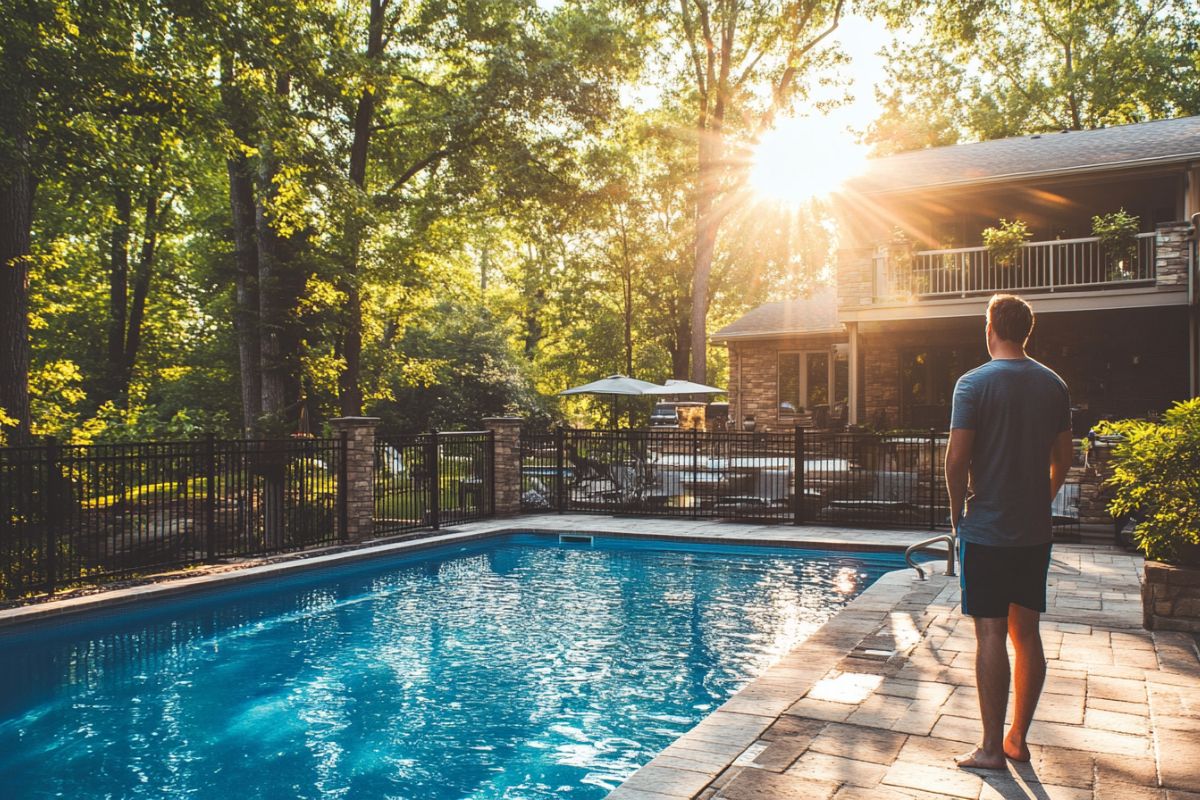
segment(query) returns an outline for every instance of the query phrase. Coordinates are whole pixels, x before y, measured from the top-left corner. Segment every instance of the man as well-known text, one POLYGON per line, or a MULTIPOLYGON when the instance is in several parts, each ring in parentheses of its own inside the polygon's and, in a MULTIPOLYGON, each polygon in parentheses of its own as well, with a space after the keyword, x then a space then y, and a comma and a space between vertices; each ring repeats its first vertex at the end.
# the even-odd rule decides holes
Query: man
POLYGON ((977 646, 975 667, 984 737, 976 749, 956 760, 960 767, 1004 769, 1006 757, 1021 762, 1030 758, 1026 737, 1045 679, 1045 662, 1039 628, 1040 613, 1044 611, 1051 544, 1051 505, 1073 460, 1068 389, 1058 374, 1027 356, 1024 348, 1035 322, 1031 306, 1018 296, 995 295, 987 306, 986 339, 991 360, 961 377, 955 387, 946 470, 952 522, 959 541, 963 613, 974 618, 977 646), (1012 638, 1015 654, 1013 726, 1003 733, 1011 677, 1005 636, 1012 638), (967 504, 968 482, 973 493, 967 504))

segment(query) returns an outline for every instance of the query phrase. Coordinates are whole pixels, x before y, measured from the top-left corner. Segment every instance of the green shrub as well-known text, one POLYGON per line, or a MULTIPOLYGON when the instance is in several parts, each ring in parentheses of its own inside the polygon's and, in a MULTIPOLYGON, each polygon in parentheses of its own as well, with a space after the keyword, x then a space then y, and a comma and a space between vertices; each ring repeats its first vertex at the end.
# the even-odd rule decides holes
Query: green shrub
POLYGON ((1120 273, 1128 271, 1128 266, 1132 261, 1137 252, 1137 236, 1140 230, 1140 219, 1136 216, 1128 214, 1123 208, 1118 211, 1103 215, 1097 215, 1092 218, 1092 234, 1099 238, 1102 252, 1109 263, 1108 270, 1110 278, 1118 277, 1120 273))
POLYGON ((990 227, 983 230, 982 235, 984 244, 993 261, 1001 267, 1010 267, 1015 264, 1024 243, 1031 238, 1027 224, 1023 220, 1017 219, 1010 222, 1002 218, 999 227, 990 227))
POLYGON ((1116 488, 1116 494, 1108 508, 1115 517, 1139 511, 1143 518, 1135 530, 1135 541, 1148 558, 1164 561, 1179 561, 1182 557, 1180 545, 1200 543, 1200 397, 1174 404, 1165 414, 1161 423, 1134 420, 1100 423, 1098 433, 1119 435, 1121 439, 1114 452, 1114 473, 1108 482, 1116 488))

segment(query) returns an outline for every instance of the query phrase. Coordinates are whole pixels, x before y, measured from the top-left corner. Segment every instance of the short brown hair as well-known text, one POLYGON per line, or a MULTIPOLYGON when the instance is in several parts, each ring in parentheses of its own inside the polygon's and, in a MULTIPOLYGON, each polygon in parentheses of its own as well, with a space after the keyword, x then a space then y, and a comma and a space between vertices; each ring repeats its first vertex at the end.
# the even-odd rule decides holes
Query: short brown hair
POLYGON ((1015 295, 1009 294, 996 294, 991 299, 987 308, 987 319, 996 335, 1001 339, 1022 345, 1026 343, 1034 326, 1034 316, 1032 308, 1027 301, 1015 295))

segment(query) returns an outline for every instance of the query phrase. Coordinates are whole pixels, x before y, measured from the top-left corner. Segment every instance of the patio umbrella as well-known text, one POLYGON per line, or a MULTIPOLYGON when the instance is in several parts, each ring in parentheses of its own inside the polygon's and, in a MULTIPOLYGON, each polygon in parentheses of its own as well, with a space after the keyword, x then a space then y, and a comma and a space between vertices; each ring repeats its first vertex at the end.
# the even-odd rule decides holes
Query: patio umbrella
POLYGON ((711 394, 726 393, 725 389, 705 385, 685 380, 677 380, 673 379, 666 381, 664 386, 654 388, 645 392, 647 394, 663 396, 680 395, 711 394))
POLYGON ((653 393, 649 390, 663 389, 659 385, 615 373, 614 375, 579 386, 560 391, 558 395, 595 394, 640 396, 644 394, 653 393))
POLYGON ((610 395, 613 399, 613 418, 616 425, 616 397, 621 395, 630 396, 639 396, 650 393, 654 390, 664 388, 655 384, 615 373, 614 375, 579 386, 560 391, 559 395, 593 394, 598 395, 610 395))

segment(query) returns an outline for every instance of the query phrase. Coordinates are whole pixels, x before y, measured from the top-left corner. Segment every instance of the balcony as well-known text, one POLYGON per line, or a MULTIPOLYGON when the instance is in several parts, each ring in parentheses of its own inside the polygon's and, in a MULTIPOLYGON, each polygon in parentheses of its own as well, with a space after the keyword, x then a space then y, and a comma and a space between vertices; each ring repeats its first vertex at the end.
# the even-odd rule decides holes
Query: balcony
POLYGON ((999 292, 1033 293, 1116 288, 1156 282, 1156 233, 1145 233, 1138 236, 1136 252, 1127 258, 1119 258, 1104 251, 1098 238, 1091 237, 1027 243, 1023 247, 1017 262, 1009 267, 994 263, 985 247, 916 251, 901 257, 883 252, 875 258, 875 302, 964 297, 999 292))

